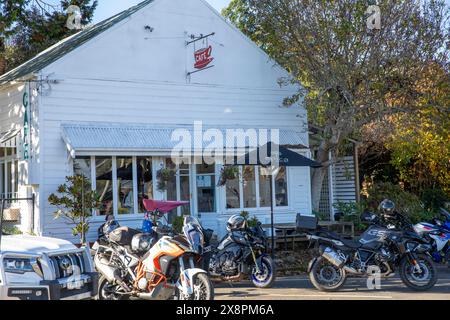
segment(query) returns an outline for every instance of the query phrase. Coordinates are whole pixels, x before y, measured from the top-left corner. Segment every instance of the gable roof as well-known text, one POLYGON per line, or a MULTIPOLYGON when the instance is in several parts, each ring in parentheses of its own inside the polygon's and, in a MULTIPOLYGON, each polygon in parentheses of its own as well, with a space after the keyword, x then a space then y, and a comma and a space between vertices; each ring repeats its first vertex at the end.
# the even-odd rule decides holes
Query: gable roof
POLYGON ((153 2, 155 0, 146 0, 124 11, 119 13, 112 17, 107 19, 64 39, 40 53, 36 56, 14 69, 0 76, 0 85, 28 75, 41 70, 73 50, 87 42, 98 35, 112 27, 153 2))

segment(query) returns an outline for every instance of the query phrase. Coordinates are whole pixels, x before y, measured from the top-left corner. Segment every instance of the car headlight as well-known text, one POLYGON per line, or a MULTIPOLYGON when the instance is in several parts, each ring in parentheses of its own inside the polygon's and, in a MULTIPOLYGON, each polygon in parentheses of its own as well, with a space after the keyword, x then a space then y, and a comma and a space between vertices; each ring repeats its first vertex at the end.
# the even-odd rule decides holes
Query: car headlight
POLYGON ((25 273, 32 272, 37 273, 40 277, 44 277, 41 269, 39 265, 38 264, 37 259, 33 258, 4 258, 3 263, 4 261, 4 271, 8 273, 24 274, 25 273))

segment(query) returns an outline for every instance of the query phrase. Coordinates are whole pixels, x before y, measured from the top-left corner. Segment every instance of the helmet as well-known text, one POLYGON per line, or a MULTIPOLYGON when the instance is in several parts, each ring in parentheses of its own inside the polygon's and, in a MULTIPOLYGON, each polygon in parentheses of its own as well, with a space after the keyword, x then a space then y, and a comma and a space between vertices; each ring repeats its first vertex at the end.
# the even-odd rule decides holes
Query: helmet
POLYGON ((132 237, 131 247, 133 252, 146 252, 150 250, 154 243, 154 238, 151 234, 147 234, 141 233, 136 235, 132 237))
POLYGON ((245 229, 247 226, 247 222, 245 218, 239 215, 232 215, 227 222, 227 229, 229 232, 238 230, 245 229))
POLYGON ((394 215, 395 203, 388 199, 386 199, 382 201, 379 206, 379 209, 383 214, 388 215, 394 215))
POLYGON ((103 226, 103 234, 107 236, 109 234, 113 231, 119 228, 120 228, 120 223, 119 225, 118 221, 113 219, 106 222, 103 226))

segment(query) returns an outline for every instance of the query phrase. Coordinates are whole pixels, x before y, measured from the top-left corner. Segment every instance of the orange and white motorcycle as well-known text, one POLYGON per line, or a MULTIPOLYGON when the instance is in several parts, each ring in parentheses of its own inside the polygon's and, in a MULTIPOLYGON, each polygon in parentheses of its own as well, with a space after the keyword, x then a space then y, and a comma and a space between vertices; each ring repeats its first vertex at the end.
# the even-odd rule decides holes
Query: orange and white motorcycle
POLYGON ((195 267, 196 263, 203 252, 203 236, 200 225, 196 219, 191 217, 185 217, 182 235, 159 235, 155 232, 151 234, 144 234, 126 227, 121 227, 113 220, 106 223, 104 236, 96 242, 93 248, 95 252, 94 259, 95 266, 100 274, 98 299, 103 300, 139 299, 154 300, 168 300, 172 299, 189 300, 212 300, 214 296, 214 289, 206 271, 195 267))

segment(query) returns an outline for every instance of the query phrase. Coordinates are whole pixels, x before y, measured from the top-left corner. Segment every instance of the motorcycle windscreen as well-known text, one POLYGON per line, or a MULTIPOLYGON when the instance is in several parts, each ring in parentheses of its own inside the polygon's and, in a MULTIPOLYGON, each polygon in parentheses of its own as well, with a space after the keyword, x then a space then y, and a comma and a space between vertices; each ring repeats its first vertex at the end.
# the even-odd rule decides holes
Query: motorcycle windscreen
POLYGON ((192 251, 198 254, 203 254, 204 239, 203 234, 201 230, 198 225, 194 224, 186 224, 183 228, 183 232, 186 238, 190 245, 192 251))

